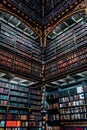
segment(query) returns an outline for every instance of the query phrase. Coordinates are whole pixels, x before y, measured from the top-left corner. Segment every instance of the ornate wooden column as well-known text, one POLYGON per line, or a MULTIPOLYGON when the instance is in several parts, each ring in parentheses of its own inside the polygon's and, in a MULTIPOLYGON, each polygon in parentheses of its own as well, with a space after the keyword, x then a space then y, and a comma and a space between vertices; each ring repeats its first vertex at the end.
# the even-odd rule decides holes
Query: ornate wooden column
POLYGON ((42 123, 42 130, 46 130, 46 117, 45 119, 46 115, 46 109, 45 104, 46 98, 45 94, 46 92, 45 79, 45 61, 44 57, 46 45, 46 39, 45 34, 43 29, 42 34, 40 38, 40 42, 42 54, 41 57, 42 55, 42 75, 41 73, 42 79, 42 84, 41 88, 42 96, 41 109, 42 123))

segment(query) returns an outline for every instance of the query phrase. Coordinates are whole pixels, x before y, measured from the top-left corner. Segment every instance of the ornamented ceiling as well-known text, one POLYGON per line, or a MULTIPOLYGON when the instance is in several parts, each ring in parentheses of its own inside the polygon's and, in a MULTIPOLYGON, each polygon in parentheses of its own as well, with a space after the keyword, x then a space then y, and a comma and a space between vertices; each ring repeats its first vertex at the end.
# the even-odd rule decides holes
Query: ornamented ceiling
POLYGON ((56 17, 62 13, 64 13, 65 11, 65 9, 67 13, 68 9, 67 11, 66 9, 70 8, 70 9, 77 5, 79 1, 80 2, 82 0, 0 0, 5 4, 6 4, 10 7, 13 8, 14 5, 14 11, 15 9, 15 8, 19 10, 24 13, 24 14, 28 16, 35 22, 42 26, 44 26, 48 24, 48 23, 53 21, 50 21, 55 19, 55 17, 56 17), (12 4, 12 7, 11 6, 12 4))

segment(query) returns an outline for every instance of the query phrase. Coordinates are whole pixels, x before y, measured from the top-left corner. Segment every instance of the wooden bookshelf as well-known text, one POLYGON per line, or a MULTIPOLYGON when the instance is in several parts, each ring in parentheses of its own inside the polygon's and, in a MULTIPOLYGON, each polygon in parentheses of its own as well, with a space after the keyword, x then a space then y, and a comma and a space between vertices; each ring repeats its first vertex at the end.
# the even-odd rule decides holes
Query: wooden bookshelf
POLYGON ((47 127, 48 125, 47 130, 53 129, 51 130, 55 129, 54 130, 61 127, 59 125, 60 120, 59 109, 58 97, 59 99, 58 89, 57 91, 49 92, 47 92, 46 96, 46 100, 47 104, 46 102, 46 108, 47 112, 46 117, 47 127))
POLYGON ((72 72, 79 69, 79 68, 83 68, 85 66, 86 68, 86 40, 87 42, 86 37, 87 33, 86 29, 87 27, 86 23, 86 19, 82 18, 84 19, 82 19, 77 23, 72 26, 74 27, 71 27, 68 29, 62 32, 54 39, 50 42, 49 41, 48 45, 46 49, 45 62, 46 63, 45 66, 45 75, 46 79, 49 79, 51 77, 56 77, 56 76, 65 74, 70 73, 72 70, 72 72))
POLYGON ((29 89, 30 97, 30 106, 31 110, 30 111, 30 116, 29 117, 30 121, 29 125, 30 129, 36 129, 37 127, 37 129, 41 128, 41 124, 40 126, 41 122, 41 112, 40 114, 41 108, 41 90, 31 88, 29 89))
POLYGON ((48 130, 51 129, 55 130, 54 129, 56 128, 53 129, 54 125, 56 127, 58 127, 59 124, 59 128, 61 128, 63 130, 69 129, 70 126, 72 129, 83 128, 83 129, 87 128, 87 120, 86 122, 87 117, 86 112, 87 114, 87 83, 83 81, 79 83, 77 84, 72 85, 74 84, 72 84, 68 86, 67 85, 62 87, 59 87, 58 90, 52 92, 48 92, 46 97, 47 113, 46 119, 48 128, 48 130), (52 101, 53 99, 53 103, 52 101))
POLYGON ((12 26, 8 24, 7 24, 1 20, 0 21, 0 35, 1 33, 0 38, 0 67, 6 70, 9 70, 20 75, 22 74, 28 76, 30 75, 31 78, 31 75, 35 77, 40 78, 41 70, 41 52, 39 44, 39 42, 33 39, 26 35, 22 32, 16 29, 12 26))
POLYGON ((13 130, 14 129, 16 130, 21 129, 25 129, 27 130, 29 127, 29 117, 28 119, 29 111, 29 89, 28 87, 15 84, 9 83, 11 82, 6 82, 1 80, 0 83, 0 128, 4 130, 9 129, 13 130))

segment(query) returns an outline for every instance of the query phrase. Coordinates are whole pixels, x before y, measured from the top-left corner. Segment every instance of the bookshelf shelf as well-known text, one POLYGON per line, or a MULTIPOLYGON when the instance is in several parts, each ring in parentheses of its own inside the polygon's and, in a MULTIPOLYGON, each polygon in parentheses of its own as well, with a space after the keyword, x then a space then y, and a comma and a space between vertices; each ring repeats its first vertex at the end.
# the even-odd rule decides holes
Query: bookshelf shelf
POLYGON ((38 41, 33 39, 34 38, 31 38, 25 34, 21 31, 11 25, 10 25, 1 19, 0 20, 0 67, 3 69, 13 71, 13 72, 21 75, 22 74, 26 76, 26 77, 30 75, 31 78, 32 76, 38 78, 40 78, 41 70, 41 52, 40 48, 39 43, 38 41))
POLYGON ((23 129, 23 128, 27 130, 29 127, 29 123, 28 125, 29 121, 28 117, 29 115, 29 102, 30 104, 29 99, 29 88, 25 86, 15 84, 9 83, 11 82, 0 81, 0 93, 1 91, 0 98, 0 128, 6 129, 7 130, 11 129, 11 130, 15 129, 16 130, 19 128, 23 129), (24 93, 23 91, 24 89, 24 93), (17 93, 17 97, 16 95, 17 93), (3 94, 2 93, 3 91, 3 94), (3 99, 2 97, 3 96, 3 99))
MULTIPOLYGON (((57 36, 50 41, 48 43, 46 48, 45 61, 46 65, 45 66, 45 77, 47 80, 51 77, 52 78, 53 76, 53 78, 59 75, 59 76, 65 74, 73 72, 76 70, 80 69, 78 68, 82 68, 86 67, 86 52, 87 48, 86 43, 87 39, 86 38, 87 33, 86 29, 87 27, 86 22, 86 18, 82 17, 79 21, 68 28, 66 30, 62 30, 57 36)), ((60 23, 59 27, 62 26, 60 23)), ((64 22, 65 22, 68 20, 66 19, 64 22)), ((74 16, 73 14, 72 18, 74 16)), ((79 16, 79 13, 78 14, 79 16)))
POLYGON ((30 96, 30 118, 29 116, 30 120, 29 127, 32 129, 36 129, 34 128, 38 129, 42 127, 40 125, 41 119, 41 112, 40 114, 41 108, 41 90, 35 89, 30 88, 29 90, 30 96))
POLYGON ((67 86, 66 84, 64 87, 58 87, 58 90, 52 92, 48 92, 46 97, 47 112, 46 119, 48 127, 51 128, 54 126, 58 126, 58 124, 61 129, 63 128, 64 130, 66 126, 67 128, 71 126, 73 127, 78 126, 76 127, 82 126, 82 124, 78 123, 82 121, 83 123, 86 122, 83 126, 86 127, 87 113, 86 115, 87 111, 86 95, 87 93, 87 83, 84 81, 81 82, 73 85, 73 84, 67 86), (54 106, 55 103, 57 106, 56 110, 53 106, 54 106), (52 101, 51 103, 52 99, 56 102, 53 103, 52 101), (53 99, 57 98, 57 100, 56 101, 53 99))
POLYGON ((59 118, 60 116, 59 113, 59 106, 58 99, 59 97, 58 90, 53 92, 48 92, 46 95, 46 100, 47 104, 46 102, 47 106, 46 108, 47 112, 46 117, 47 127, 48 125, 47 129, 55 129, 58 128, 60 120, 59 122, 59 118), (54 127, 55 125, 55 128, 54 127))

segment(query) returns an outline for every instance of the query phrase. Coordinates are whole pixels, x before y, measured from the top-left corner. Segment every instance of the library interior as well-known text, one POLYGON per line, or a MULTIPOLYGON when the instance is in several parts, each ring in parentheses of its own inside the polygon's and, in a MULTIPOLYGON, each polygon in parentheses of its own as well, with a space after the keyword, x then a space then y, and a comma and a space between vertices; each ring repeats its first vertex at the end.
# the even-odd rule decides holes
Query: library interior
POLYGON ((0 0, 0 130, 87 130, 87 44, 87 0, 0 0))

